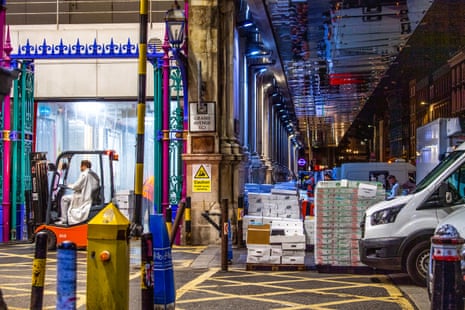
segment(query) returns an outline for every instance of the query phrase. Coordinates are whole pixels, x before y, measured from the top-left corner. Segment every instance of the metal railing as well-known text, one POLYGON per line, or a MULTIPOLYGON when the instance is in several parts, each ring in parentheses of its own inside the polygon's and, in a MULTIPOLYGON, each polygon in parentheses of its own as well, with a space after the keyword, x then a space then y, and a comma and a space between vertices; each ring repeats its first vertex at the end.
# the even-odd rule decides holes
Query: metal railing
MULTIPOLYGON (((106 23, 137 23, 139 20, 139 0, 8 0, 6 4, 7 8, 7 24, 11 25, 64 24, 83 24, 106 23)), ((165 12, 173 6, 173 0, 149 0, 149 23, 158 23, 164 21, 165 12)), ((182 3, 185 1, 178 1, 182 3)))

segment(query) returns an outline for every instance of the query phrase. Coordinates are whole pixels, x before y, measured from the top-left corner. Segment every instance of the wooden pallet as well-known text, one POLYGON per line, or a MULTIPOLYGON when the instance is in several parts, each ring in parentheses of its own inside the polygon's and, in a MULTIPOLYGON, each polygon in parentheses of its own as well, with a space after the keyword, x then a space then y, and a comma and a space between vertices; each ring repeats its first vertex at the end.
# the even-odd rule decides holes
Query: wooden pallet
POLYGON ((373 268, 366 266, 345 266, 323 265, 319 264, 321 265, 316 265, 316 270, 320 273, 331 273, 352 274, 362 274, 367 275, 377 273, 373 268))
POLYGON ((247 263, 246 266, 246 270, 253 271, 303 271, 308 269, 306 265, 302 264, 275 264, 253 263, 247 263))

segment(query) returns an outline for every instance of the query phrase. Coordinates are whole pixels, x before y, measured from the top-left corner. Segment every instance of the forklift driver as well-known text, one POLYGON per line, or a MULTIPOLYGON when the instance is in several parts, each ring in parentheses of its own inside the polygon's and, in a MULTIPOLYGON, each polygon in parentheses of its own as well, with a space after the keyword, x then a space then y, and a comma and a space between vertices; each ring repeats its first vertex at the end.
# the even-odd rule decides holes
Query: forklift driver
POLYGON ((79 223, 87 220, 95 193, 99 188, 100 181, 99 177, 95 172, 91 170, 91 162, 88 160, 82 160, 80 168, 81 172, 79 179, 75 183, 68 185, 61 185, 65 188, 74 190, 73 194, 64 195, 61 199, 61 217, 55 224, 68 224, 70 225, 79 223))

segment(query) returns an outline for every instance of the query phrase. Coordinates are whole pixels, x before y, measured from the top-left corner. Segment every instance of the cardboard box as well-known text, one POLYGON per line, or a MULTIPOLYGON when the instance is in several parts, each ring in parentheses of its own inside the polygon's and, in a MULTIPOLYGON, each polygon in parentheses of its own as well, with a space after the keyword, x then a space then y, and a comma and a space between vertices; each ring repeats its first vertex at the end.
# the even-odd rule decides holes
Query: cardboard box
POLYGON ((249 244, 269 244, 270 242, 270 226, 269 224, 266 224, 262 225, 250 225, 247 230, 247 238, 246 243, 249 244))

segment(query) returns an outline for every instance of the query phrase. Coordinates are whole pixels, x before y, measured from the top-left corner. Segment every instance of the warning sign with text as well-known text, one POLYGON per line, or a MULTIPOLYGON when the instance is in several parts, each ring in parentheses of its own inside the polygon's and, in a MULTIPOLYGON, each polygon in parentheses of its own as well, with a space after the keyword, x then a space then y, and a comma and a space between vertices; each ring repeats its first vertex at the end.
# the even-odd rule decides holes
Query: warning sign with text
POLYGON ((193 179, 193 185, 192 183, 193 192, 211 192, 211 165, 207 164, 194 164, 192 169, 193 179))

